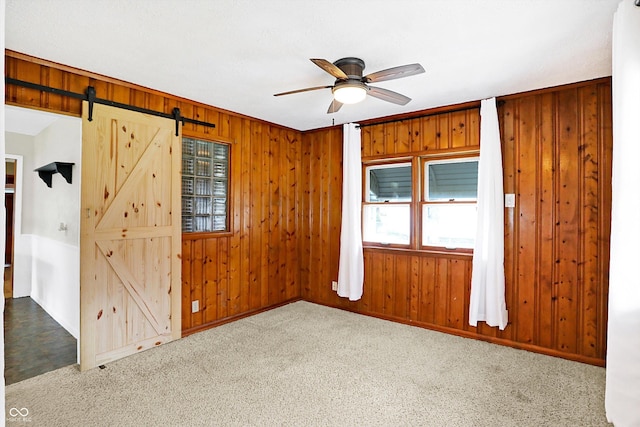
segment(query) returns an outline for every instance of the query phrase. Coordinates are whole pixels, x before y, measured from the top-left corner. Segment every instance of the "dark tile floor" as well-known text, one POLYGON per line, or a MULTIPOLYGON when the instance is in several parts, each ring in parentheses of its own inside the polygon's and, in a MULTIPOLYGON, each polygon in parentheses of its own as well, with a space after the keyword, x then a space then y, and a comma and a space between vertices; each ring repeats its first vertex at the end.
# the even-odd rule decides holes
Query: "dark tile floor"
POLYGON ((71 335, 52 318, 34 301, 28 297, 5 300, 4 324, 5 348, 5 380, 7 385, 15 383, 77 362, 76 349, 76 339, 71 335))

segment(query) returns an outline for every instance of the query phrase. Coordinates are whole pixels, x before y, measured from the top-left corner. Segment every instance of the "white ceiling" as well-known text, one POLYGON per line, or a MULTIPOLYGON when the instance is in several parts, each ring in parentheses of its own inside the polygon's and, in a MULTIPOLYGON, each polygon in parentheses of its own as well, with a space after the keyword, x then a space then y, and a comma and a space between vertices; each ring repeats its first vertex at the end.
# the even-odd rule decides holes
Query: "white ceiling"
POLYGON ((299 130, 307 130, 337 124, 471 101, 611 75, 611 34, 614 12, 620 0, 267 0, 6 0, 6 48, 123 80, 299 130), (374 85, 409 95, 413 100, 404 107, 369 97, 360 104, 344 106, 337 114, 325 114, 332 97, 329 89, 276 97, 272 94, 312 86, 331 85, 335 79, 308 60, 321 57, 332 62, 347 55, 364 59, 367 73, 419 61, 427 73, 374 85))
POLYGON ((59 115, 42 111, 29 109, 7 105, 5 108, 5 131, 8 132, 32 136, 36 136, 50 125, 64 116, 59 115))

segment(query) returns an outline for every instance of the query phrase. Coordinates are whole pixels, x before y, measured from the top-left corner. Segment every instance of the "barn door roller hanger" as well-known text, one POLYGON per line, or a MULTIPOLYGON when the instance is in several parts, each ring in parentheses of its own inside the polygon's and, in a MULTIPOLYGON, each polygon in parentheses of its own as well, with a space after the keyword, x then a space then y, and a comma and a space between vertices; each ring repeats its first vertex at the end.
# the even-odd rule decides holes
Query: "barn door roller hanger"
POLYGON ((187 123, 213 128, 215 128, 215 124, 188 118, 182 116, 178 107, 173 108, 172 113, 170 114, 121 103, 100 98, 97 99, 95 87, 89 86, 84 94, 73 92, 6 77, 4 82, 8 85, 14 85, 46 92, 77 99, 86 100, 89 108, 88 115, 88 120, 92 122, 93 116, 93 108, 94 104, 101 104, 160 117, 171 119, 175 121, 175 135, 179 136, 179 125, 181 121, 183 125, 187 123))

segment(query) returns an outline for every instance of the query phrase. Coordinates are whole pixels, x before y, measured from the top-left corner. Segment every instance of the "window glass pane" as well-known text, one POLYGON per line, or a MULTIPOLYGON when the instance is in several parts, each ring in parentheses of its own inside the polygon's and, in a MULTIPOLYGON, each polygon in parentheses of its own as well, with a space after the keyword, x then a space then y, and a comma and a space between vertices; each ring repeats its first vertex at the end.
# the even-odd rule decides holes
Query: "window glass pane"
POLYGON ((441 205, 423 205, 423 228, 422 245, 444 247, 451 249, 458 248, 474 248, 476 229, 476 215, 477 209, 475 204, 443 204, 441 205))
POLYGON ((477 200, 478 160, 473 160, 469 160, 450 162, 434 162, 425 164, 426 190, 426 200, 430 201, 455 200, 477 200))
POLYGON ((373 166, 367 167, 367 201, 372 202, 406 202, 411 201, 412 187, 411 164, 404 163, 404 164, 373 166))
POLYGON ((369 242, 403 244, 409 244, 410 240, 410 209, 408 204, 378 204, 363 206, 363 240, 369 242))
POLYGON ((228 230, 228 192, 229 146, 226 144, 200 140, 184 137, 182 143, 182 220, 182 232, 200 232, 223 231, 228 230))

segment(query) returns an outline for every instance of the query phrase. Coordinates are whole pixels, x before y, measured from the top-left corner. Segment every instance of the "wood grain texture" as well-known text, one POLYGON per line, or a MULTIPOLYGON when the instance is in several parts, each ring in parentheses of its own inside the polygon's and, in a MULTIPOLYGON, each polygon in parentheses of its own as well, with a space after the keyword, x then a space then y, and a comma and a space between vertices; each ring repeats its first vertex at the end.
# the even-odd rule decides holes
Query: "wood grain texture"
MULTIPOLYGON (((499 98, 499 114, 502 138, 505 192, 516 194, 516 208, 505 210, 505 255, 506 295, 510 324, 503 332, 480 323, 477 328, 468 326, 468 307, 472 257, 465 255, 365 249, 365 286, 362 300, 353 303, 335 296, 330 282, 337 279, 340 231, 342 172, 342 130, 336 127, 300 132, 117 80, 10 53, 5 56, 6 76, 78 92, 94 85, 98 97, 123 101, 169 113, 177 105, 187 117, 216 123, 215 130, 187 123, 182 131, 188 136, 231 143, 230 233, 184 237, 182 244, 182 330, 188 333, 298 298, 457 334, 597 364, 605 364, 609 254, 611 163, 611 79, 602 79, 499 98), (199 299, 202 310, 191 314, 191 301, 199 299)), ((362 130, 362 157, 368 161, 395 156, 469 151, 479 147, 479 102, 404 115, 397 122, 374 125, 370 120, 362 130)), ((7 84, 5 92, 5 103, 79 116, 80 101, 7 84)))
POLYGON ((230 191, 230 234, 201 236, 187 235, 183 238, 183 255, 189 255, 189 260, 183 260, 184 279, 183 293, 190 293, 190 301, 183 300, 183 307, 188 304, 189 310, 183 313, 184 332, 189 333, 240 315, 300 298, 299 234, 296 229, 300 220, 299 196, 302 157, 299 132, 220 113, 219 117, 225 125, 217 127, 223 135, 197 134, 185 130, 185 135, 231 142, 230 191), (201 311, 191 314, 191 301, 199 300, 201 311))
MULTIPOLYGON (((186 334, 231 319, 288 301, 300 299, 300 250, 301 234, 298 228, 306 211, 301 208, 304 171, 300 132, 278 126, 117 80, 37 60, 9 52, 5 57, 5 75, 9 77, 80 93, 90 85, 96 88, 97 97, 169 113, 178 106, 183 116, 217 124, 214 129, 189 123, 183 126, 183 135, 191 137, 230 143, 230 232, 221 234, 185 235, 182 240, 182 266, 181 313, 182 331, 186 334), (192 314, 191 303, 199 300, 200 310, 192 314)), ((5 92, 5 103, 77 116, 81 115, 81 101, 7 84, 5 92)), ((131 147, 122 159, 123 170, 127 170, 138 154, 136 147, 131 147)), ((124 174, 115 178, 119 183, 127 179, 124 174)), ((334 171, 326 170, 326 178, 334 171)))
MULTIPOLYGON (((352 303, 331 292, 331 281, 337 279, 337 262, 327 263, 328 255, 340 244, 328 239, 324 230, 334 221, 329 207, 340 203, 341 187, 332 187, 329 193, 321 190, 326 183, 318 171, 341 168, 341 156, 330 155, 340 150, 342 137, 330 129, 302 134, 305 149, 310 152, 307 200, 302 202, 312 216, 302 227, 309 234, 304 263, 311 267, 302 270, 302 297, 307 300, 389 319, 600 365, 604 364, 606 339, 611 182, 611 91, 609 78, 536 92, 509 96, 500 101, 499 114, 502 137, 505 193, 516 193, 516 208, 505 210, 505 258, 506 298, 510 322, 504 332, 480 323, 477 328, 467 325, 472 261, 472 256, 365 248, 365 279, 363 299, 352 303)), ((362 154, 365 161, 405 155, 428 155, 432 153, 459 152, 479 148, 479 109, 471 105, 467 109, 448 112, 440 110, 432 115, 377 125, 370 123, 362 129, 362 154)))
POLYGON ((88 105, 84 102, 83 111, 82 172, 80 262, 81 338, 80 345, 81 369, 86 370, 116 359, 181 337, 180 310, 180 216, 171 214, 180 210, 180 195, 177 185, 180 181, 180 159, 172 153, 181 153, 179 138, 174 135, 172 122, 160 118, 100 105, 95 105, 92 122, 88 122, 88 105))

